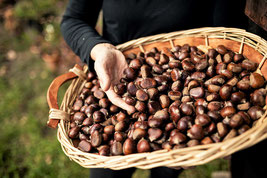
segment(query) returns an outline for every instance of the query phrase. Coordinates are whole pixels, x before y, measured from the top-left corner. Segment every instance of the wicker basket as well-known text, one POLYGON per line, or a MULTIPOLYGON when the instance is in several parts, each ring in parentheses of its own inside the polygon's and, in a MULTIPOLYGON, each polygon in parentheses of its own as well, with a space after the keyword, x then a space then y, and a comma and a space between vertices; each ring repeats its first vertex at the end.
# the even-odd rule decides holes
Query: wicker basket
MULTIPOLYGON (((86 168, 108 168, 116 170, 133 167, 137 167, 143 169, 149 169, 161 166, 173 167, 186 166, 193 166, 207 163, 215 159, 225 157, 233 153, 253 145, 267 138, 267 111, 256 123, 252 128, 243 134, 223 142, 171 150, 161 150, 148 153, 138 153, 125 156, 112 156, 108 157, 90 153, 85 153, 74 147, 72 142, 67 133, 70 127, 70 123, 68 121, 71 108, 75 99, 85 84, 85 74, 88 70, 87 67, 82 68, 76 65, 71 71, 56 78, 51 84, 48 90, 47 97, 48 103, 50 107, 50 111, 48 125, 54 128, 58 127, 57 136, 64 152, 69 158, 86 168), (73 80, 66 92, 62 103, 59 110, 57 102, 57 93, 60 86, 65 82, 72 79, 73 80)), ((219 28, 202 28, 175 32, 146 37, 130 41, 116 47, 125 54, 133 52, 146 51, 156 46, 160 50, 164 47, 173 47, 176 45, 182 45, 186 43, 190 45, 199 46, 199 45, 208 46, 215 48, 218 44, 222 44, 237 53, 241 53, 249 59, 255 62, 259 63, 258 72, 267 79, 267 64, 264 64, 267 56, 267 42, 258 36, 247 32, 241 29, 217 27, 219 28)), ((266 110, 266 105, 264 109, 266 110)))

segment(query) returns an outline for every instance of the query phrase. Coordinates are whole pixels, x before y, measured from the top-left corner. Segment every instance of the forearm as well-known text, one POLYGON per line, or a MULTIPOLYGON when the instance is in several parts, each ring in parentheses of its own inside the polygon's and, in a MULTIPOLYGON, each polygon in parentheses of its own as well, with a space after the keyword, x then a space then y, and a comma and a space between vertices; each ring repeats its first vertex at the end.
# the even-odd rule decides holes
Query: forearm
POLYGON ((62 34, 64 38, 67 43, 76 54, 80 57, 82 61, 88 64, 89 64, 90 54, 92 49, 96 44, 103 43, 109 43, 109 41, 101 37, 95 30, 95 29, 90 26, 79 19, 63 18, 61 25, 61 28, 62 34))
POLYGON ((95 29, 96 22, 102 3, 103 2, 99 1, 95 4, 91 4, 86 0, 70 0, 67 8, 62 20, 61 24, 61 28, 62 34, 65 40, 72 50, 80 57, 82 61, 89 65, 90 68, 93 68, 93 66, 89 64, 93 61, 89 59, 92 48, 96 45, 100 43, 109 43, 109 41, 100 36, 95 29))

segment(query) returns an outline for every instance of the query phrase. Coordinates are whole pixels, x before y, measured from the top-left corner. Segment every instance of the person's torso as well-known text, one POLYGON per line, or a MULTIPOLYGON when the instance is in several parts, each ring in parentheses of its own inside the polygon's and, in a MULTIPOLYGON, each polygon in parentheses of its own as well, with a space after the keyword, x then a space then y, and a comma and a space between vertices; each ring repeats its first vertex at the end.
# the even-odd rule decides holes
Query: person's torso
POLYGON ((213 13, 211 0, 202 1, 196 0, 103 0, 103 26, 103 35, 115 44, 117 44, 134 39, 145 36, 162 33, 199 27, 212 25, 212 15, 213 13))

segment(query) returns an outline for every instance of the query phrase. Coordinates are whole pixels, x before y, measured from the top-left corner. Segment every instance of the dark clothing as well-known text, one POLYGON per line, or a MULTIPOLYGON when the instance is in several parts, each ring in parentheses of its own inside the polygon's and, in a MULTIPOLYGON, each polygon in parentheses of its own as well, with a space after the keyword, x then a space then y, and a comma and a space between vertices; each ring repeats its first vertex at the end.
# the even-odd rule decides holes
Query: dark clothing
POLYGON ((232 178, 265 178, 267 174, 267 162, 266 164, 267 158, 267 140, 265 140, 249 148, 240 151, 235 153, 231 156, 231 166, 232 178))
MULTIPOLYGON (((90 178, 131 178, 135 170, 135 168, 131 168, 122 170, 115 171, 108 169, 101 169, 95 168, 97 169, 90 169, 90 178)), ((167 168, 165 167, 157 167, 159 168, 155 168, 151 169, 150 178, 177 178, 179 174, 180 172, 181 174, 182 169, 179 170, 167 168)))
POLYGON ((96 44, 108 42, 116 45, 134 39, 141 37, 157 34, 208 26, 211 27, 216 26, 233 27, 246 28, 247 18, 244 13, 245 0, 206 0, 202 1, 198 0, 101 0, 93 1, 83 0, 70 0, 63 18, 61 25, 61 29, 65 40, 72 49, 81 59, 81 60, 89 65, 90 69, 93 69, 90 58, 90 54, 91 50, 96 44), (103 9, 103 37, 98 34, 95 30, 95 26, 100 9, 103 9))

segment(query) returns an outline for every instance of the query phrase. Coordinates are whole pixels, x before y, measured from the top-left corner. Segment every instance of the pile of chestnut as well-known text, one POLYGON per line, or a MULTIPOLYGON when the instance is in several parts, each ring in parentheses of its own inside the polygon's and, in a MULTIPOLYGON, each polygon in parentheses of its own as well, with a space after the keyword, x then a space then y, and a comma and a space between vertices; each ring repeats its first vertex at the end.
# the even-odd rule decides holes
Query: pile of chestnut
POLYGON ((94 72, 89 72, 87 82, 74 103, 71 118, 69 136, 77 148, 83 151, 106 156, 113 155, 124 155, 147 152, 163 149, 175 149, 219 142, 232 138, 245 132, 252 127, 254 122, 263 116, 266 96, 266 82, 262 75, 255 72, 258 64, 247 59, 241 54, 236 53, 219 44, 216 49, 210 48, 205 53, 196 47, 186 44, 182 46, 175 46, 174 49, 164 48, 160 52, 156 47, 147 52, 132 53, 126 56, 129 67, 125 69, 124 76, 113 90, 124 99, 126 103, 136 108, 135 113, 128 113, 111 103, 101 88, 94 72))

